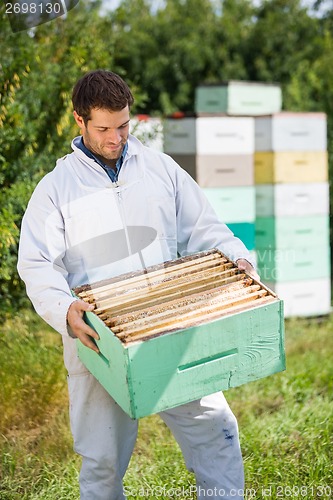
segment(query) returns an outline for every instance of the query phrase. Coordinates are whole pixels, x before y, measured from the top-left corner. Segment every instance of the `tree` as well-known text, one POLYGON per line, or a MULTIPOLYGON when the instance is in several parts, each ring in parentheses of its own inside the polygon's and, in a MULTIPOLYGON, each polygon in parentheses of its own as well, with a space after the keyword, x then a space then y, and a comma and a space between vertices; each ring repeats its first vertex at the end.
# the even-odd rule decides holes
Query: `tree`
POLYGON ((210 64, 214 57, 214 43, 213 38, 215 19, 215 13, 212 3, 208 0, 167 0, 164 6, 154 12, 150 3, 144 0, 133 2, 129 0, 122 3, 115 13, 110 17, 115 31, 114 43, 115 53, 115 61, 119 66, 126 67, 130 80, 139 84, 141 89, 145 92, 145 98, 139 107, 140 111, 154 113, 160 112, 167 114, 179 109, 193 111, 194 101, 194 88, 206 75, 210 64))
POLYGON ((7 17, 2 10, 0 48, 2 54, 0 80, 1 96, 0 127, 0 257, 1 262, 0 275, 0 301, 2 310, 10 309, 14 303, 18 305, 24 297, 23 287, 16 270, 17 250, 20 224, 26 205, 34 187, 40 178, 53 168, 57 159, 70 151, 70 141, 78 131, 72 116, 70 95, 73 84, 84 72, 100 67, 125 73, 114 65, 112 45, 104 44, 110 33, 110 23, 99 14, 100 3, 82 3, 69 12, 66 19, 59 18, 36 28, 30 32, 11 34, 7 17))
POLYGON ((307 9, 303 7, 300 0, 264 0, 257 8, 255 14, 255 21, 247 42, 245 50, 245 61, 248 78, 255 81, 270 81, 279 82, 283 85, 289 81, 299 63, 305 60, 312 60, 320 55, 312 44, 317 35, 318 29, 318 19, 309 16, 307 9))

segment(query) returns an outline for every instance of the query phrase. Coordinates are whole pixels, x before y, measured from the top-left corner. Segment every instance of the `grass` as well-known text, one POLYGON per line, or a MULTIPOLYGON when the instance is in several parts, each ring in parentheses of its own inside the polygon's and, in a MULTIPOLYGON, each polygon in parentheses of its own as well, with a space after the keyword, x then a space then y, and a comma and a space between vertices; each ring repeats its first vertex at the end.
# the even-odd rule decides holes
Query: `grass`
MULTIPOLYGON (((262 499, 267 498, 333 498, 333 365, 332 361, 333 343, 333 316, 322 319, 293 319, 286 322, 287 371, 226 392, 227 399, 238 419, 246 474, 246 498, 262 499)), ((78 475, 80 460, 72 450, 72 441, 69 429, 66 375, 62 360, 61 338, 44 324, 33 312, 22 311, 0 328, 0 374, 1 378, 0 405, 0 500, 79 500, 78 475)), ((137 445, 125 478, 125 485, 129 499, 144 498, 172 498, 195 499, 193 475, 186 470, 180 451, 168 429, 157 416, 141 419, 137 445)))

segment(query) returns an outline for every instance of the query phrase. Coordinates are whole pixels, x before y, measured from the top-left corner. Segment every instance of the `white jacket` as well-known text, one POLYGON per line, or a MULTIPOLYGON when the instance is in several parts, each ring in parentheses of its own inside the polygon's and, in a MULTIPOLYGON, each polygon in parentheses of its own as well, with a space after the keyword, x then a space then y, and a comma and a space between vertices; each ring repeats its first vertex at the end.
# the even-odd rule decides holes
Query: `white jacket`
POLYGON ((104 279, 199 251, 218 248, 233 260, 244 258, 253 264, 250 254, 243 244, 218 218, 195 181, 167 155, 145 147, 134 136, 129 136, 127 153, 120 171, 118 182, 113 183, 101 166, 87 156, 72 143, 73 152, 57 161, 56 167, 39 182, 31 198, 22 222, 19 250, 18 272, 26 285, 27 293, 39 315, 56 330, 63 335, 68 336, 66 317, 69 306, 75 300, 69 291, 76 286, 104 279))

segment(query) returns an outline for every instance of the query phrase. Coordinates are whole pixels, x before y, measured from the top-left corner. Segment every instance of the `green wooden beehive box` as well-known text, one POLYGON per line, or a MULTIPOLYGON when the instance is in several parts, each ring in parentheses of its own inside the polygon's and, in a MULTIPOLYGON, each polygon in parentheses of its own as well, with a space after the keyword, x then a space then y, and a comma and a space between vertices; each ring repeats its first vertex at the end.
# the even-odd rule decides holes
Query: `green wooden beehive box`
POLYGON ((237 238, 238 237, 250 251, 255 249, 255 222, 243 222, 241 223, 225 223, 237 238))
POLYGON ((202 188, 205 195, 220 219, 228 223, 254 222, 256 217, 255 211, 256 207, 255 202, 255 198, 256 194, 254 186, 234 186, 230 187, 202 188))
POLYGON ((95 311, 86 315, 86 320, 98 333, 100 338, 97 342, 101 354, 96 353, 77 340, 80 359, 127 414, 134 418, 138 418, 165 410, 194 400, 214 392, 231 388, 285 370, 283 303, 274 293, 239 270, 236 265, 216 250, 211 250, 165 263, 151 268, 90 285, 76 288, 72 293, 82 299, 95 302, 95 311), (111 293, 111 303, 106 295, 111 293))
POLYGON ((226 113, 232 115, 269 115, 280 111, 282 106, 282 92, 279 85, 259 82, 235 81, 231 81, 218 84, 211 84, 201 85, 196 88, 195 99, 195 111, 198 113, 226 113))

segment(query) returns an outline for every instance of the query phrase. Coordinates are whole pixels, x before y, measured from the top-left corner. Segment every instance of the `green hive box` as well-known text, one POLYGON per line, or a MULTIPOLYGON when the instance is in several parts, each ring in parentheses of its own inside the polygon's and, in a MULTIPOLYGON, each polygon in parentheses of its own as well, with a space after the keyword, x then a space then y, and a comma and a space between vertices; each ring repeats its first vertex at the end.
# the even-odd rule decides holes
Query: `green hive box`
POLYGON ((238 237, 250 251, 255 249, 255 223, 247 222, 241 223, 225 223, 237 238, 238 237))
POLYGON ((89 311, 85 316, 86 322, 98 332, 100 339, 96 342, 100 350, 100 355, 86 347, 78 340, 77 344, 79 357, 84 364, 127 414, 133 418, 143 417, 189 402, 209 394, 241 385, 270 375, 285 369, 283 304, 275 295, 273 301, 262 305, 221 317, 212 321, 185 329, 174 330, 145 340, 137 340, 125 345, 95 313, 89 311))
POLYGON ((201 85, 196 88, 195 99, 195 110, 197 114, 206 113, 212 114, 220 113, 224 113, 232 115, 268 115, 279 112, 282 106, 282 92, 279 85, 260 82, 234 81, 224 82, 226 83, 201 85))

